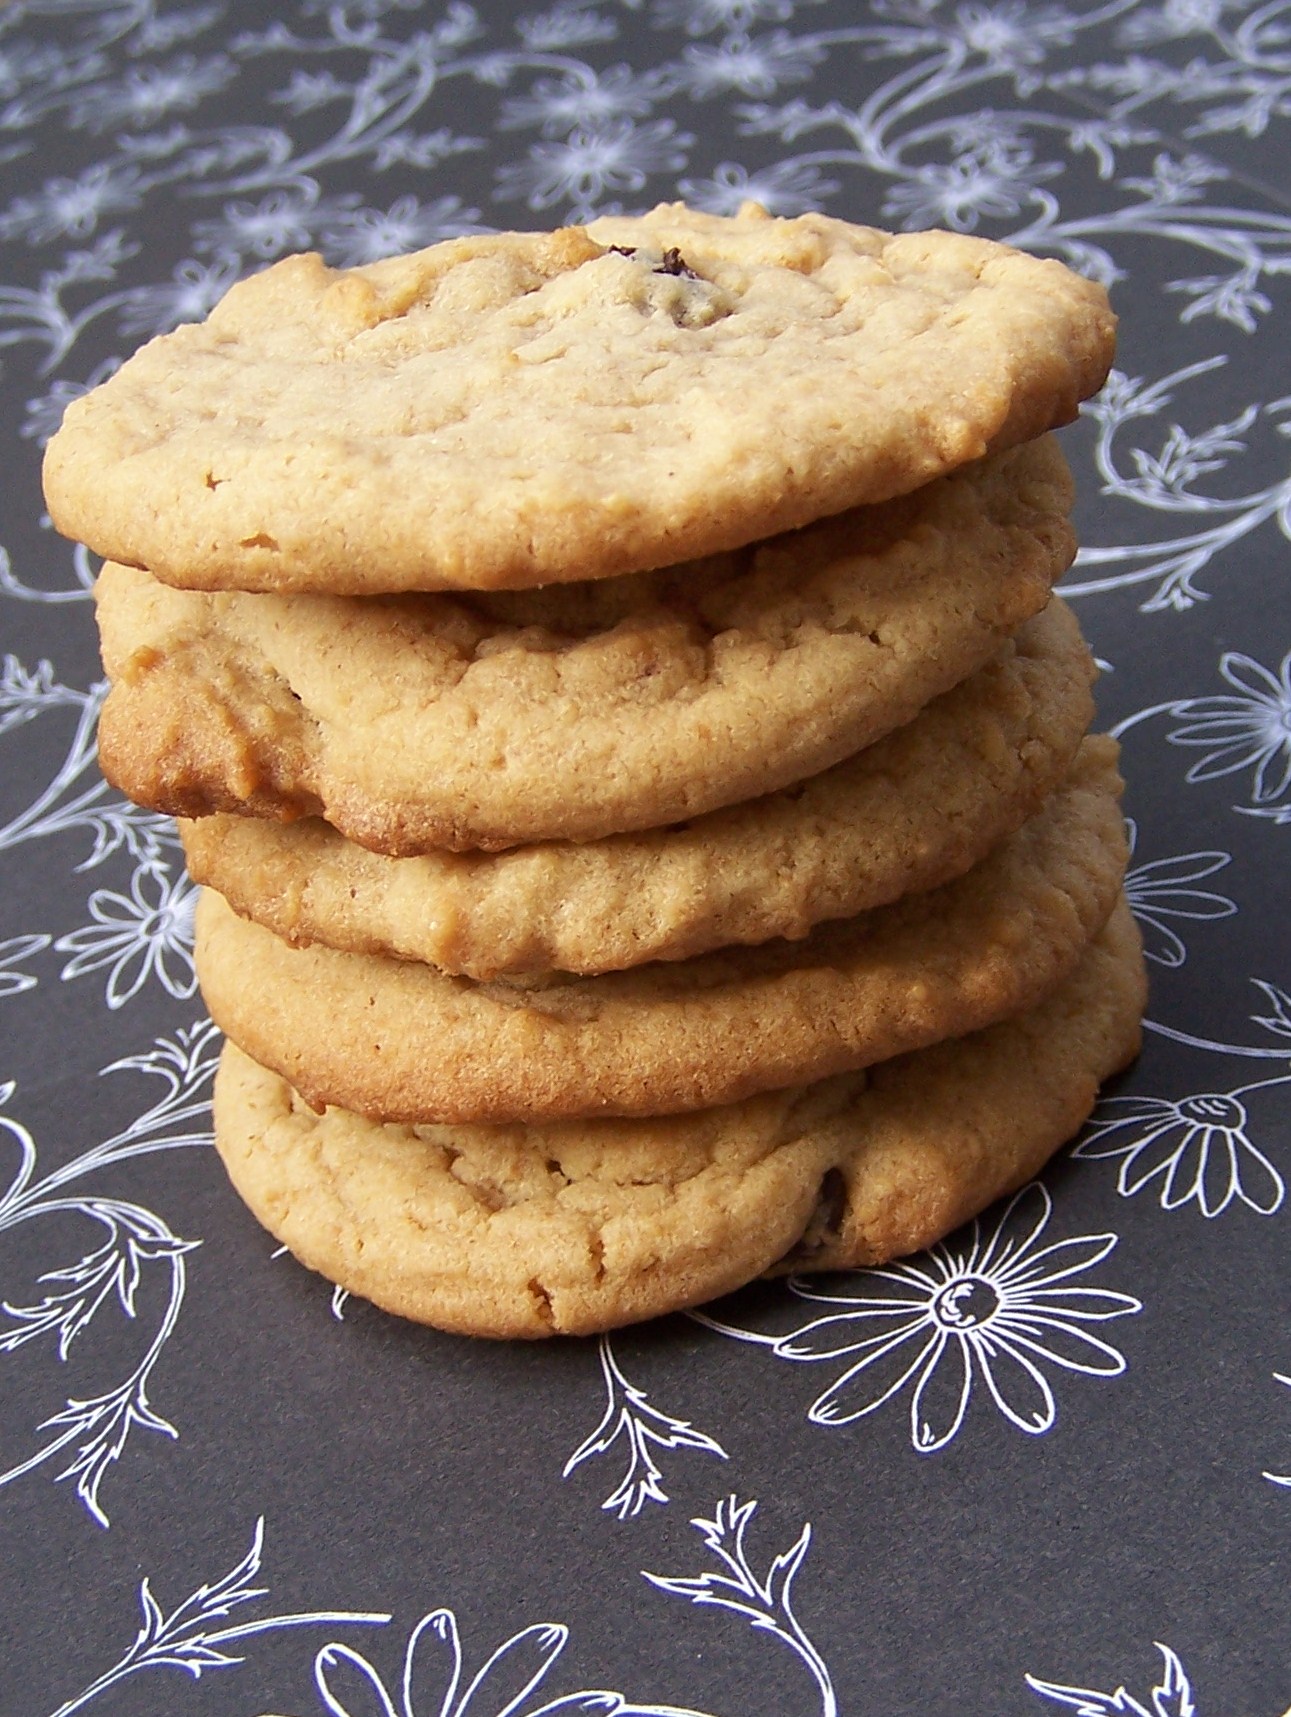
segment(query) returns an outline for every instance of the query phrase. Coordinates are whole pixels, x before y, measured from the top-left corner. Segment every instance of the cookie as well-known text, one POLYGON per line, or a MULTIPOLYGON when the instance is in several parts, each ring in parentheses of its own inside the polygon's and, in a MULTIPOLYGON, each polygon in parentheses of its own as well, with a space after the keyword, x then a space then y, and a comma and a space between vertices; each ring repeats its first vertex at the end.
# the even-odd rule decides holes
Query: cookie
POLYGON ((499 1337, 588 1334, 703 1302, 768 1271, 852 1268, 920 1249, 1031 1177, 1086 1118, 1101 1082, 1137 1053, 1144 971, 1132 920, 1123 904, 1071 976, 1031 1011, 968 1038, 926 1049, 859 1074, 670 1119, 596 1120, 528 1127, 382 1125, 333 1107, 319 1116, 281 1079, 227 1044, 215 1085, 215 1139, 232 1181, 257 1218, 305 1264, 391 1312, 461 1333, 499 1337))
POLYGON ((1092 716, 1092 662, 1072 613, 1058 600, 1024 625, 995 660, 928 706, 911 723, 824 773, 770 796, 709 813, 685 825, 585 843, 550 842, 493 855, 438 853, 398 860, 360 848, 317 818, 287 824, 220 814, 181 825, 189 871, 248 916, 295 945, 318 941, 336 949, 418 960, 483 981, 555 970, 587 975, 780 937, 800 938, 821 920, 853 915, 959 876, 1023 821, 1064 776, 1092 716))
POLYGON ((319 813, 359 844, 400 856, 437 847, 495 849, 532 840, 586 839, 674 822, 768 792, 823 770, 900 724, 992 656, 1023 620, 1042 608, 1072 554, 1070 474, 1052 439, 999 455, 905 500, 849 513, 728 556, 632 577, 540 591, 375 599, 175 591, 143 572, 108 563, 96 586, 105 667, 114 685, 100 720, 100 758, 107 777, 139 803, 188 817, 221 810, 285 817, 319 813))
POLYGON ((1073 417, 1080 399, 1100 387, 1112 355, 1114 323, 1102 288, 1062 267, 978 238, 942 232, 890 235, 815 214, 779 221, 751 204, 734 218, 671 207, 552 233, 462 237, 413 255, 334 272, 315 255, 292 257, 233 287, 204 324, 184 326, 144 347, 104 384, 70 406, 44 460, 45 495, 56 526, 101 553, 189 587, 349 593, 540 586, 677 563, 909 491, 992 450, 1024 442, 1073 417))
POLYGON ((530 987, 449 977, 424 964, 335 951, 318 945, 296 950, 256 924, 240 920, 218 896, 207 890, 197 911, 197 967, 211 1016, 253 1059, 282 1073, 311 1103, 339 1105, 380 1119, 496 1122, 600 1114, 660 1114, 706 1107, 850 1069, 983 1026, 1026 1007, 1062 978, 1109 915, 1118 892, 1126 856, 1113 740, 1087 740, 1067 781, 1039 813, 966 875, 935 890, 862 915, 820 926, 801 942, 778 941, 588 978, 556 979, 530 987))

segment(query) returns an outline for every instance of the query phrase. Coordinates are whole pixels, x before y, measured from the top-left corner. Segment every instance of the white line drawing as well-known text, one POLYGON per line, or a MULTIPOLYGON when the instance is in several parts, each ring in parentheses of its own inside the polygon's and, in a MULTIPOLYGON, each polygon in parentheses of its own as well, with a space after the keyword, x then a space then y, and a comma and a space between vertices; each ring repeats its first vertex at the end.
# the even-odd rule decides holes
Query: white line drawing
POLYGON ((821 1717, 837 1717, 837 1702, 828 1667, 799 1622, 792 1608, 792 1585, 810 1547, 812 1532, 808 1522, 789 1549, 774 1556, 763 1579, 754 1573, 745 1544, 745 1534, 758 1505, 755 1500, 739 1503, 734 1494, 718 1503, 712 1519, 696 1518, 692 1522, 725 1572, 707 1572, 691 1577, 662 1576, 643 1571, 646 1579, 660 1589, 685 1598, 697 1605, 719 1607, 744 1617, 754 1629, 774 1635, 806 1665, 818 1688, 821 1717))
POLYGON ((1286 990, 1265 979, 1253 978, 1249 981, 1262 992, 1271 1010, 1267 1013, 1252 1013, 1248 1018, 1282 1041, 1273 1045, 1242 1044, 1194 1034, 1146 1017, 1143 1023, 1146 1030, 1184 1045, 1221 1054, 1253 1059, 1291 1062, 1291 997, 1286 990))
MULTIPOLYGON (((338 1284, 334 1284, 331 1289, 329 1305, 331 1314, 336 1321, 341 1322, 345 1321, 345 1307, 350 1297, 350 1291, 338 1284)), ((280 1245, 270 1252, 270 1259, 276 1260, 282 1257, 292 1255, 288 1246, 280 1245)))
POLYGON ((58 952, 71 954, 60 975, 64 981, 109 966, 105 995, 108 1009, 117 1010, 134 997, 154 974, 175 999, 189 999, 198 989, 193 954, 194 914, 199 891, 181 869, 173 879, 160 861, 144 861, 135 866, 128 896, 107 888, 94 891, 87 904, 93 923, 60 936, 53 945, 58 952))
POLYGON ((727 1452, 712 1438, 689 1423, 652 1406, 644 1392, 625 1377, 613 1353, 609 1335, 602 1335, 597 1346, 606 1390, 606 1408, 599 1425, 567 1460, 561 1476, 567 1479, 581 1463, 606 1453, 622 1437, 627 1451, 628 1467, 621 1481, 601 1504, 602 1509, 617 1514, 619 1521, 637 1517, 647 1502, 666 1504, 670 1498, 663 1487, 661 1470, 653 1457, 651 1446, 661 1449, 689 1448, 727 1459, 727 1452))
MULTIPOLYGON (((1156 587, 1141 605, 1141 612, 1184 611, 1208 597, 1195 580, 1214 558, 1272 520, 1288 535, 1291 478, 1236 497, 1203 494, 1195 487, 1201 479, 1226 469, 1232 456, 1246 450, 1245 435, 1262 419, 1280 436, 1291 432, 1291 397, 1248 406, 1237 418, 1191 433, 1173 422, 1156 453, 1134 445, 1127 456, 1133 474, 1122 468, 1119 437, 1126 424, 1159 416, 1172 404, 1176 388, 1223 367, 1228 358, 1223 353, 1172 371, 1154 382, 1114 370, 1100 395, 1081 409, 1098 426, 1094 457, 1105 494, 1180 519, 1181 531, 1163 540, 1105 546, 1086 543, 1078 554, 1075 578, 1063 582, 1063 595, 1077 597, 1156 582, 1156 587)), ((1240 254, 1247 244, 1237 225, 1228 234, 1212 223, 1216 211, 1189 210, 1221 249, 1240 254)), ((1201 227, 1190 236, 1205 246, 1201 227)))
POLYGON ((720 1333, 768 1348, 778 1357, 798 1362, 849 1361, 841 1376, 813 1402, 807 1418, 825 1427, 849 1424, 877 1411, 911 1384, 910 1433, 913 1449, 926 1455, 947 1447, 964 1423, 975 1380, 1009 1422, 1028 1435, 1046 1434, 1056 1422, 1057 1405, 1042 1364, 1089 1376, 1114 1377, 1126 1370, 1124 1355, 1084 1326, 1139 1313, 1142 1302, 1124 1293, 1070 1283, 1106 1259, 1118 1242, 1113 1233, 1073 1237, 1040 1245, 1053 1208, 1049 1194, 1041 1183, 1032 1183, 1014 1196, 993 1226, 977 1220, 958 1247, 943 1241, 913 1261, 844 1274, 819 1286, 790 1277, 790 1292, 809 1303, 835 1308, 778 1337, 738 1328, 699 1313, 690 1315, 720 1333))
POLYGON ((1128 50, 1190 37, 1202 37, 1202 54, 1176 66, 1163 59, 1128 52, 1120 63, 1099 63, 1070 72, 1065 81, 1092 89, 1121 116, 1161 100, 1186 104, 1219 103, 1204 109, 1196 122, 1186 128, 1185 136, 1196 137, 1240 131, 1253 138, 1264 135, 1271 121, 1286 114, 1291 87, 1277 34, 1281 7, 1264 5, 1248 11, 1209 4, 1179 6, 1168 2, 1162 5, 1137 7, 1117 28, 1116 43, 1128 50), (1219 49, 1219 58, 1205 52, 1205 37, 1219 49))
POLYGON ((1161 1679, 1152 1689, 1150 1708, 1131 1695, 1123 1685, 1111 1693, 1047 1682, 1028 1674, 1024 1677, 1029 1687, 1049 1701, 1076 1711, 1079 1717, 1196 1717, 1196 1707, 1188 1678, 1178 1655, 1168 1646, 1155 1641, 1163 1659, 1161 1679))
POLYGON ((497 1647, 463 1690, 464 1658, 455 1612, 442 1607, 424 1615, 410 1632, 396 1693, 390 1690, 368 1657, 346 1645, 332 1641, 317 1652, 314 1668, 315 1685, 329 1717, 471 1717, 557 1717, 557 1713, 585 1713, 605 1717, 706 1717, 692 1708, 633 1701, 612 1690, 586 1689, 532 1705, 568 1643, 569 1631, 563 1624, 541 1623, 524 1628, 497 1647))
POLYGON ((21 994, 35 987, 39 981, 36 976, 18 968, 34 955, 41 952, 50 945, 51 938, 46 934, 30 934, 0 940, 0 998, 21 994))
POLYGON ((1291 782, 1291 652, 1284 656, 1276 674, 1240 652, 1224 652, 1219 661, 1219 675, 1236 690, 1231 694, 1173 699, 1147 706, 1122 719, 1110 730, 1117 739, 1158 716, 1168 715, 1183 723, 1166 735, 1167 744, 1205 749, 1207 753, 1188 769, 1185 778, 1190 785, 1252 770, 1251 803, 1232 807, 1240 814, 1269 821, 1279 826, 1291 822, 1291 802, 1284 800, 1291 782))
MULTIPOLYGON (((1192 852, 1131 867, 1124 880, 1124 893, 1143 936, 1145 957, 1174 970, 1184 965, 1188 953, 1178 932, 1164 920, 1211 921, 1235 915, 1239 908, 1228 897, 1184 885, 1207 879, 1232 862, 1230 853, 1212 850, 1192 852)), ((1132 861, 1138 844, 1138 826, 1133 818, 1125 819, 1132 861)))
MULTIPOLYGON (((89 552, 82 544, 75 544, 70 547, 75 582, 71 588, 40 588, 25 584, 14 571, 8 552, 0 545, 0 594, 22 601, 51 605, 60 605, 72 602, 84 602, 89 600, 95 575, 91 564, 89 552)), ((77 389, 68 397, 75 397, 81 390, 77 389)))
POLYGON ((115 795, 96 769, 95 732, 99 710, 107 689, 106 682, 97 683, 84 693, 55 682, 50 662, 43 660, 30 672, 13 655, 6 655, 0 665, 0 735, 13 731, 52 709, 76 710, 76 726, 68 751, 52 781, 25 810, 0 827, 0 853, 29 841, 76 829, 89 831, 93 838, 92 850, 77 870, 94 868, 122 848, 138 862, 164 865, 180 844, 172 820, 144 810, 115 795))
POLYGON ((1188 770, 1186 778, 1191 784, 1252 769, 1252 805, 1239 808, 1247 814, 1273 818, 1280 823, 1291 819, 1291 806, 1275 805, 1291 784, 1291 651, 1284 656, 1276 674, 1240 652, 1225 652, 1218 667, 1222 678, 1234 688, 1234 694, 1188 698, 1175 706, 1174 715, 1190 718, 1166 736, 1172 745, 1206 748, 1206 754, 1188 770))
POLYGON ((214 1582, 200 1585, 168 1615, 164 1614, 145 1577, 138 1590, 142 1619, 136 1637, 119 1660, 72 1699, 60 1705, 50 1717, 71 1717, 105 1692, 143 1670, 168 1668, 186 1671, 195 1681, 208 1671, 239 1667, 246 1659, 228 1648, 260 1635, 307 1626, 381 1626, 391 1621, 388 1613, 325 1611, 263 1616, 226 1626, 212 1627, 241 1606, 268 1596, 268 1588, 252 1584, 260 1573, 264 1535, 263 1516, 256 1523, 249 1551, 236 1565, 214 1582))
MULTIPOLYGON (((1261 1476, 1279 1487, 1291 1488, 1291 1473, 1285 1474, 1279 1474, 1266 1470, 1261 1476)), ((1273 1373, 1275 1381, 1291 1390, 1291 1375, 1279 1373, 1273 1373)))
POLYGON ((1284 1204, 1285 1184, 1281 1173, 1248 1136, 1249 1112, 1242 1100, 1253 1092, 1291 1084, 1291 1074, 1221 1092, 1204 1092, 1175 1101, 1145 1096, 1106 1098, 1099 1103, 1087 1129, 1070 1154, 1084 1160, 1121 1160, 1116 1189, 1124 1198, 1135 1195, 1157 1179, 1161 1209, 1174 1210, 1194 1201, 1205 1218, 1216 1218, 1237 1201, 1260 1215, 1273 1215, 1284 1204))
MULTIPOLYGON (((169 1273, 169 1293, 163 1315, 130 1373, 113 1388, 88 1398, 73 1398, 36 1428, 50 1434, 33 1455, 0 1473, 0 1488, 58 1457, 70 1456, 55 1479, 74 1479, 77 1496, 100 1526, 110 1524, 99 1490, 137 1427, 177 1438, 177 1428, 155 1411, 148 1397, 152 1374, 177 1321, 186 1286, 186 1254, 200 1242, 183 1240, 158 1216, 137 1203, 86 1192, 66 1195, 63 1189, 86 1176, 142 1154, 210 1144, 208 1086, 217 1062, 218 1032, 204 1020, 168 1039, 157 1039, 152 1050, 112 1063, 104 1072, 133 1070, 161 1078, 166 1093, 124 1130, 39 1179, 34 1178, 38 1153, 30 1132, 10 1116, 0 1116, 0 1138, 17 1147, 18 1161, 8 1188, 0 1196, 0 1235, 30 1220, 57 1212, 84 1217, 106 1231, 104 1241, 74 1262, 43 1273, 44 1296, 29 1304, 6 1302, 0 1308, 10 1323, 0 1330, 0 1357, 38 1339, 53 1338, 60 1363, 113 1299, 127 1318, 136 1319, 139 1281, 155 1268, 169 1273)), ((0 1104, 13 1098, 14 1085, 0 1086, 0 1104)))

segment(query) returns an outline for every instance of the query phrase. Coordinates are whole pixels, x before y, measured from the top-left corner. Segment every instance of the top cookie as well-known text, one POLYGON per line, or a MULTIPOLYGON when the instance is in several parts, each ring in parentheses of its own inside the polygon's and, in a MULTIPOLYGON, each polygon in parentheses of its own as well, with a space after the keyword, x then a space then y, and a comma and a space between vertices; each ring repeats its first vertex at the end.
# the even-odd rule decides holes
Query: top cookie
POLYGON ((735 218, 702 215, 677 204, 551 233, 456 238, 414 255, 335 272, 314 255, 289 258, 233 288, 206 321, 150 342, 94 393, 72 404, 45 457, 45 492, 56 527, 106 555, 188 588, 365 593, 462 588, 519 588, 665 566, 800 526, 821 515, 903 494, 958 466, 1062 424, 1104 379, 1115 327, 1102 288, 1063 268, 982 239, 941 232, 892 235, 814 214, 780 220, 749 204, 735 218))

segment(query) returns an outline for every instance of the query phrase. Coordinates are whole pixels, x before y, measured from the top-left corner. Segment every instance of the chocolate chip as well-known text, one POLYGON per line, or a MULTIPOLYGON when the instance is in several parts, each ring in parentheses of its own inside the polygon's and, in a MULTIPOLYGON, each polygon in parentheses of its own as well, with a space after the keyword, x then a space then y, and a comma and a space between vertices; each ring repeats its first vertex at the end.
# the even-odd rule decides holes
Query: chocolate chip
POLYGON ((699 277, 685 262, 678 248, 670 247, 664 251, 661 264, 653 270, 654 273, 695 279, 699 277))

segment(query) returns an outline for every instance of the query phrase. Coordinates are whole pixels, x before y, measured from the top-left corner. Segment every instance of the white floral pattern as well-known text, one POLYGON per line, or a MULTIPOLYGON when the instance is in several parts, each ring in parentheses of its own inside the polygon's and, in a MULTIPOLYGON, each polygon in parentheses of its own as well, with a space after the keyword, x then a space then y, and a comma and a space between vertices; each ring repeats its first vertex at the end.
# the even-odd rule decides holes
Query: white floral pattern
POLYGON ((1157 1643, 1163 1659, 1161 1678, 1152 1689, 1150 1706, 1141 1702, 1122 1686, 1110 1693, 1047 1682, 1028 1674, 1025 1679, 1031 1688, 1049 1702, 1080 1713, 1082 1717, 1198 1717, 1190 1683, 1180 1658, 1170 1647, 1157 1643))
POLYGON ((106 1001, 110 1009, 122 1008, 155 974, 169 994, 180 1000, 193 996, 197 986, 193 957, 193 918, 198 891, 183 874, 172 878, 160 865, 144 862, 135 868, 128 897, 106 888, 94 891, 87 902, 93 923, 59 937, 54 946, 59 952, 72 954, 59 975, 65 980, 107 967, 106 1001))
POLYGON ((910 1388, 910 1434, 913 1447, 925 1455, 946 1448, 963 1426, 975 1381, 1009 1422, 1032 1436, 1050 1431, 1058 1409, 1044 1367, 1095 1376, 1116 1377, 1126 1369, 1123 1354, 1087 1327, 1141 1311, 1141 1302, 1125 1293, 1076 1284, 1071 1280, 1105 1260, 1117 1243, 1111 1233, 1040 1243, 1053 1210, 1049 1193, 1035 1182, 1012 1199, 992 1229, 975 1222, 965 1245, 938 1244, 920 1260, 842 1277, 837 1285, 794 1279, 791 1291, 810 1305, 829 1307, 783 1336, 766 1337, 704 1317, 700 1320, 725 1334, 767 1345, 777 1357, 799 1362, 847 1361, 842 1373, 813 1403, 808 1416, 817 1425, 841 1426, 869 1416, 910 1388))
POLYGON ((615 1512, 620 1520, 638 1516, 647 1502, 666 1503, 668 1499, 654 1452, 686 1447, 725 1459, 728 1455, 719 1443, 684 1420, 673 1417, 651 1404, 643 1391, 626 1378, 614 1354, 609 1336, 601 1337, 598 1348, 607 1399, 602 1421, 566 1461, 562 1476, 568 1478, 582 1463, 606 1453, 622 1438, 629 1462, 623 1479, 602 1502, 602 1509, 615 1512))
POLYGON ((1221 1667, 1284 1627, 1242 1504, 1224 1541, 1193 1542, 1178 1509, 1160 1507, 1204 1445, 1207 1495, 1230 1485, 1281 1526, 1287 1499, 1285 1148, 1291 1101, 1291 984, 1281 882, 1291 810, 1291 494, 1286 329, 1291 307, 1291 215, 1279 172, 1291 126, 1286 6, 1243 0, 922 0, 300 0, 10 0, 0 11, 0 328, 9 459, 0 559, 0 1046, 0 1183, 0 1595, 17 1644, 0 1668, 0 1708, 65 1712, 123 1700, 142 1717, 180 1717, 199 1674, 241 1705, 386 1717, 537 1717, 538 1711, 996 1709, 1027 1703, 1183 1717, 1205 1663, 1207 1710, 1281 1711, 1288 1695, 1257 1668, 1230 1694, 1221 1667), (1107 1095, 1070 1166, 933 1253, 878 1272, 759 1290, 719 1315, 742 1346, 677 1319, 599 1348, 487 1352, 405 1330, 298 1277, 220 1188, 206 1109, 215 1038, 192 1021, 191 901, 172 824, 124 802, 96 773, 91 554, 57 538, 41 515, 36 462, 67 407, 149 337, 205 316, 235 279, 301 247, 342 265, 497 225, 548 225, 679 195, 721 213, 752 197, 780 215, 814 209, 911 228, 934 221, 1057 257, 1109 286, 1123 317, 1119 366, 1066 441, 1081 493, 1082 554, 1065 585, 1104 663, 1103 720, 1120 736, 1137 841, 1128 890, 1153 966, 1143 1063, 1107 1095), (1114 1575, 1126 1557, 1178 1571, 1163 1670, 1021 1684, 1024 1667, 1103 1665, 1107 1605, 1145 1642, 1163 1626, 1114 1575), (198 1586, 178 1548, 207 1527, 212 1568, 270 1500, 274 1555, 296 1599, 263 1605, 260 1542, 225 1578, 198 1586), (158 1586, 193 1594, 167 1611, 143 1589, 135 1645, 83 1656, 77 1642, 128 1638, 137 1547, 158 1586), (1003 1690, 974 1644, 1014 1636, 1022 1582, 1034 1627, 1003 1690), (955 1521, 990 1518, 997 1559, 976 1559, 969 1605, 955 1521), (225 1377, 259 1379, 274 1409, 248 1428, 218 1389, 225 1377), (1200 1322, 1175 1292, 1177 1272, 1226 1285, 1200 1322), (1118 1483, 1073 1494, 1062 1461, 1089 1471, 1112 1449, 1118 1483), (656 1690, 658 1665, 675 1705, 638 1705, 595 1684, 656 1690), (640 1577, 639 1569, 689 1567, 699 1531, 706 1571, 640 1577), (791 1355, 797 1365, 753 1364, 748 1345, 791 1355), (904 1414, 924 1463, 912 1493, 904 1414), (794 1617, 793 1581, 812 1598, 809 1628, 794 1617), (878 1567, 856 1551, 900 1531, 878 1567), (787 1518, 777 1555, 750 1548, 787 1518), (131 1096, 141 1078, 165 1095, 146 1109, 131 1096), (1189 1435, 1169 1408, 1188 1389, 1189 1435))
POLYGON ((1286 1194, 1282 1174, 1248 1136, 1249 1114, 1243 1096, 1285 1085, 1288 1080, 1272 1080, 1226 1092, 1204 1092, 1175 1101, 1149 1097, 1106 1098, 1073 1153, 1077 1158, 1120 1160, 1117 1189, 1126 1198, 1159 1181, 1160 1207, 1168 1212, 1194 1201, 1204 1217, 1219 1217, 1236 1201, 1265 1216, 1280 1210, 1286 1194))
MULTIPOLYGON (((1178 931, 1165 920, 1173 919, 1188 922, 1206 922, 1233 916, 1238 911, 1236 903, 1225 895, 1185 886, 1211 877, 1232 862, 1230 853, 1206 850, 1134 865, 1128 870, 1123 889, 1143 937, 1145 957, 1167 968, 1183 967, 1188 953, 1178 931)), ((1132 861, 1137 854, 1138 830, 1135 820, 1126 821, 1132 861)))
POLYGON ((496 1649, 464 1687, 464 1657, 455 1613, 441 1608, 424 1615, 410 1633, 399 1677, 393 1694, 367 1656, 345 1644, 329 1643, 317 1653, 314 1666, 315 1685, 324 1710, 333 1717, 365 1717, 374 1710, 384 1717, 554 1717, 559 1711, 597 1713, 610 1717, 704 1717, 703 1713, 670 1705, 640 1704, 612 1691, 586 1689, 547 1701, 542 1687, 565 1649, 570 1632, 563 1624, 534 1624, 512 1636, 496 1649), (428 1671, 425 1663, 432 1658, 439 1661, 428 1671))

